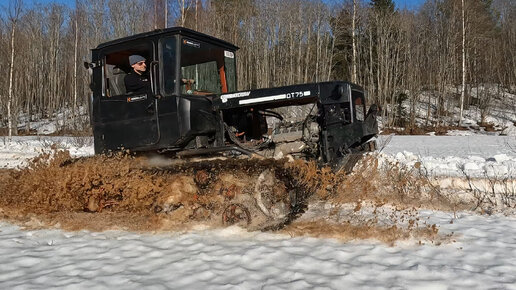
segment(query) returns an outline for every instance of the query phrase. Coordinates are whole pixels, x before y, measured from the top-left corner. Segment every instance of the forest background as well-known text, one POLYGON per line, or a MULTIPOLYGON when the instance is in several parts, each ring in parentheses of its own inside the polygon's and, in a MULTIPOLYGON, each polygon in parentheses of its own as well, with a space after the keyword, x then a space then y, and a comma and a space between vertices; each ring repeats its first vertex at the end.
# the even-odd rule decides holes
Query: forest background
MULTIPOLYGON (((44 119, 61 118, 74 121, 66 127, 88 134, 88 115, 83 113, 90 98, 89 75, 82 63, 90 60, 90 50, 102 42, 159 28, 183 26, 232 42, 238 46, 238 90, 333 80, 349 80, 365 87, 369 97, 368 104, 377 103, 381 109, 383 127, 401 127, 413 129, 423 124, 415 122, 421 104, 425 104, 427 112, 423 125, 430 128, 449 127, 460 123, 463 109, 473 105, 480 110, 479 124, 483 122, 495 98, 503 98, 503 92, 516 93, 516 0, 427 0, 417 9, 399 9, 392 0, 361 1, 357 0, 332 1, 310 0, 77 0, 71 5, 53 2, 41 4, 19 0, 8 0, 2 8, 0 24, 0 61, 5 69, 0 81, 0 134, 29 134, 32 122, 44 119), (480 93, 471 94, 472 89, 490 87, 480 93), (401 110, 402 102, 408 109, 401 110)), ((506 103, 507 107, 516 109, 516 104, 506 103)))

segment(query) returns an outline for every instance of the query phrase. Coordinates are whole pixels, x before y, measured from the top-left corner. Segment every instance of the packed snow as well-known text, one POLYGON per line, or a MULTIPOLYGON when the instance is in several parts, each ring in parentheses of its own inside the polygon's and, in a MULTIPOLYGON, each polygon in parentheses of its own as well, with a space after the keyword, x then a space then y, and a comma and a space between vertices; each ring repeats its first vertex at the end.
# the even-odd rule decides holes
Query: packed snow
POLYGON ((45 136, 13 136, 9 142, 7 136, 0 140, 0 168, 13 168, 26 166, 31 159, 43 153, 49 153, 54 149, 69 150, 71 157, 79 157, 90 156, 94 154, 92 137, 77 137, 45 136))
MULTIPOLYGON (((215 230, 198 228, 188 232, 160 233, 139 233, 123 231, 91 232, 86 231, 66 232, 59 229, 27 230, 5 222, 0 222, 0 289, 44 289, 53 288, 84 289, 88 288, 159 289, 355 289, 516 289, 516 217, 512 215, 481 215, 465 212, 420 211, 420 217, 438 225, 440 234, 450 239, 439 243, 431 240, 409 239, 390 245, 374 240, 355 240, 347 243, 339 240, 305 237, 292 237, 284 234, 248 232, 237 227, 215 230)), ((442 176, 468 174, 480 176, 492 174, 514 174, 516 164, 515 137, 487 136, 392 136, 378 139, 384 157, 411 166, 418 162, 432 174, 442 176)), ((93 155, 92 140, 60 137, 17 137, 12 141, 0 142, 0 167, 11 168, 27 165, 26 159, 48 151, 51 146, 70 150, 73 156, 93 155)))
POLYGON ((516 136, 498 136, 472 135, 470 136, 380 136, 378 142, 381 152, 385 154, 385 158, 397 161, 411 167, 417 162, 421 163, 422 168, 431 176, 458 176, 462 177, 466 175, 472 177, 516 177, 516 136))
POLYGON ((441 232, 457 234, 456 241, 439 245, 408 242, 392 246, 369 240, 344 243, 336 240, 308 238, 299 238, 267 233, 249 233, 233 227, 215 231, 197 231, 179 234, 143 234, 114 231, 99 233, 85 232, 64 232, 57 230, 26 231, 5 223, 0 226, 0 287, 4 289, 46 289, 54 287, 76 289, 111 289, 115 288, 136 289, 357 289, 516 289, 516 218, 500 216, 480 216, 463 213, 454 218, 452 214, 440 212, 423 212, 441 227, 441 232))

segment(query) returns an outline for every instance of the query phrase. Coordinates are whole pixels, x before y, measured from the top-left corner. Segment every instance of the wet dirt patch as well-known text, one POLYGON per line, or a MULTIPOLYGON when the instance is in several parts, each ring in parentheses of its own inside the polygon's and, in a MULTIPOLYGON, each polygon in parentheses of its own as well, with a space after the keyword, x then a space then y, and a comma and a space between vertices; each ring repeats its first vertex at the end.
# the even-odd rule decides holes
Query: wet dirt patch
POLYGON ((282 232, 294 236, 305 236, 329 238, 345 241, 361 239, 374 239, 393 245, 398 241, 407 240, 430 242, 437 245, 450 240, 451 235, 447 236, 440 235, 438 225, 429 223, 427 218, 422 218, 417 208, 405 209, 398 208, 389 205, 377 206, 370 202, 365 202, 341 204, 321 201, 310 204, 308 211, 302 216, 285 227, 282 232))
POLYGON ((440 237, 438 234, 438 229, 436 225, 424 228, 408 229, 401 228, 395 225, 389 226, 382 226, 366 224, 354 225, 348 222, 337 224, 321 220, 309 222, 295 222, 285 228, 281 231, 292 236, 307 236, 321 238, 328 238, 346 241, 368 239, 378 240, 391 245, 398 241, 403 240, 413 239, 429 241, 438 245, 445 241, 449 240, 449 237, 440 237))
POLYGON ((417 224, 417 211, 407 212, 403 218, 392 218, 390 223, 378 223, 388 213, 372 210, 360 219, 362 207, 378 208, 388 204, 400 209, 449 207, 448 202, 423 180, 404 175, 401 169, 390 168, 386 173, 374 158, 364 159, 351 175, 318 167, 314 162, 277 160, 234 159, 187 162, 158 162, 154 159, 123 154, 103 155, 85 158, 72 159, 66 151, 59 151, 52 154, 42 155, 32 161, 28 168, 0 171, 0 217, 30 229, 50 227, 73 231, 85 229, 93 231, 122 230, 153 232, 162 231, 186 231, 195 227, 216 228, 236 224, 251 230, 279 230, 283 233, 348 240, 355 239, 375 239, 389 243, 399 239, 415 238, 439 239, 437 225, 417 224), (331 210, 308 219, 302 217, 308 205, 318 202, 330 203, 336 208, 352 205, 351 215, 340 215, 340 219, 334 219, 337 210, 331 210))

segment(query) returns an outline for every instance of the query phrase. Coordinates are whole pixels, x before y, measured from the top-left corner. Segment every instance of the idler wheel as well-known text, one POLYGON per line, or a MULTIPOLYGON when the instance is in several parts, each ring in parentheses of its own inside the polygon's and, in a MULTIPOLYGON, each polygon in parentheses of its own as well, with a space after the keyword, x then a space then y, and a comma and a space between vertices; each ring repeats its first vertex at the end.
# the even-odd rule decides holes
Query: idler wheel
POLYGON ((204 189, 209 185, 212 179, 212 175, 205 170, 199 170, 195 172, 194 180, 197 185, 199 188, 204 189))
POLYGON ((242 190, 234 184, 233 184, 228 187, 221 187, 220 189, 220 193, 225 199, 230 200, 231 200, 241 193, 242 190))
POLYGON ((222 215, 222 223, 227 226, 232 225, 243 222, 245 222, 248 226, 251 222, 251 216, 249 211, 246 207, 241 204, 232 203, 227 206, 224 211, 222 215))

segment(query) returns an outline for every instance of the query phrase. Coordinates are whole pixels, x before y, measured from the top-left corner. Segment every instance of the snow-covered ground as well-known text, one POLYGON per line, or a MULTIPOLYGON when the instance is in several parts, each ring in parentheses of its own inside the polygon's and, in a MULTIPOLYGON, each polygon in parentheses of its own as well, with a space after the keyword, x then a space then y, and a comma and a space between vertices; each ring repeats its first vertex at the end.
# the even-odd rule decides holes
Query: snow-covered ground
POLYGON ((447 233, 457 232, 456 242, 437 246, 432 244, 417 245, 415 241, 407 242, 392 247, 375 241, 357 241, 344 243, 334 240, 292 237, 265 233, 248 233, 236 228, 213 231, 198 231, 180 234, 141 234, 113 231, 100 233, 82 232, 64 232, 57 230, 24 231, 12 225, 2 224, 0 228, 0 288, 5 289, 46 289, 55 287, 78 289, 314 289, 516 289, 516 219, 500 216, 485 217, 461 213, 455 220, 453 215, 441 212, 424 212, 435 222, 442 225, 440 230, 447 233))
MULTIPOLYGON (((516 136, 516 94, 510 93, 508 89, 503 88, 496 84, 486 84, 476 87, 469 88, 467 93, 473 100, 470 105, 465 107, 461 124, 462 130, 452 130, 448 131, 447 135, 467 135, 476 134, 493 135, 516 136), (485 128, 486 123, 492 125, 494 130, 489 130, 485 128), (484 124, 479 124, 483 112, 485 115, 484 124), (482 100, 486 102, 481 110, 478 102, 482 100)), ((439 103, 438 97, 441 93, 429 90, 420 93, 419 98, 415 105, 415 124, 420 127, 425 127, 431 123, 435 123, 439 121, 444 121, 449 125, 457 124, 460 113, 460 105, 457 98, 461 92, 461 87, 447 86, 444 92, 445 96, 443 100, 444 109, 448 111, 447 117, 441 115, 441 120, 436 119, 439 103)), ((411 109, 409 98, 402 103, 402 111, 407 116, 411 109)), ((396 111, 400 109, 397 105, 394 107, 388 107, 387 110, 396 111)), ((382 125, 382 118, 378 119, 382 125)))
POLYGON ((15 168, 21 166, 26 166, 31 159, 43 153, 51 152, 53 148, 65 150, 69 150, 72 157, 90 156, 94 154, 92 137, 77 137, 45 136, 13 136, 10 142, 9 142, 7 137, 1 137, 0 142, 0 168, 15 168))
MULTIPOLYGON (((96 232, 66 232, 59 230, 24 230, 5 222, 0 222, 0 289, 36 289, 40 288, 97 289, 115 288, 132 289, 313 289, 516 289, 516 217, 499 215, 483 216, 465 212, 453 213, 437 211, 421 211, 421 219, 428 218, 428 222, 438 224, 440 235, 451 235, 450 240, 438 245, 430 241, 414 239, 399 242, 392 246, 373 240, 358 240, 350 242, 304 237, 294 237, 270 233, 249 233, 234 227, 218 230, 196 230, 184 233, 135 233, 122 231, 96 232)), ((460 174, 460 166, 468 172, 482 176, 490 166, 505 169, 500 172, 516 172, 516 153, 507 144, 516 144, 514 137, 484 136, 437 137, 433 136, 394 137, 382 147, 382 137, 379 142, 385 156, 409 165, 419 162, 435 175, 460 174)), ((70 138, 18 137, 12 142, 0 143, 0 167, 15 167, 23 164, 24 158, 33 157, 53 143, 70 150, 73 156, 93 155, 92 142, 70 138)))
POLYGON ((382 153, 386 155, 385 158, 397 161, 412 167, 416 162, 420 162, 423 169, 433 176, 456 176, 463 177, 467 175, 473 177, 507 177, 516 178, 516 136, 498 136, 473 135, 469 136, 380 136, 378 143, 382 153))

